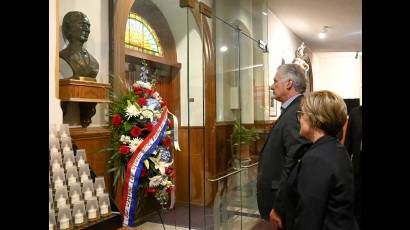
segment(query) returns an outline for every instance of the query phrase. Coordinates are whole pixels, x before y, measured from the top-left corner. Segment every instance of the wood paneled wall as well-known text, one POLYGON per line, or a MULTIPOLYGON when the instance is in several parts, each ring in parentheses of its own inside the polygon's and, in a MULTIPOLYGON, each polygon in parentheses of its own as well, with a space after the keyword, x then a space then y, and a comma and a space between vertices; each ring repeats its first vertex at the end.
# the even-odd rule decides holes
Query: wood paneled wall
POLYGON ((72 142, 77 145, 78 149, 85 149, 86 151, 87 162, 97 176, 105 176, 105 184, 107 189, 110 194, 111 192, 112 184, 112 180, 111 175, 104 175, 108 168, 109 170, 108 161, 110 157, 110 153, 105 152, 97 153, 98 150, 109 147, 110 139, 110 130, 105 127, 92 127, 88 128, 70 128, 70 133, 72 138, 72 142))
MULTIPOLYGON (((190 193, 191 197, 191 203, 202 206, 204 203, 204 178, 204 155, 204 127, 190 127, 189 132, 187 127, 180 127, 179 132, 179 141, 181 152, 175 152, 175 168, 177 177, 176 182, 176 198, 177 202, 189 202, 189 184, 191 189, 190 193), (190 179, 188 175, 188 161, 190 157, 190 179)), ((205 190, 205 193, 209 194, 209 190, 205 190)))
MULTIPOLYGON (((208 182, 208 178, 215 178, 223 175, 230 171, 232 167, 233 152, 229 138, 233 130, 233 124, 227 123, 216 124, 215 146, 216 152, 214 161, 206 150, 206 146, 211 145, 205 140, 206 130, 202 127, 190 127, 189 132, 187 127, 179 127, 179 143, 181 148, 181 152, 174 152, 175 168, 177 174, 176 187, 176 198, 177 202, 189 202, 189 185, 190 189, 191 203, 202 206, 211 204, 216 193, 217 187, 217 183, 213 182, 208 182), (188 154, 190 154, 190 180, 188 177, 188 154), (211 171, 207 164, 213 165, 215 172, 211 171)), ((263 130, 259 140, 250 148, 251 156, 258 157, 267 137, 272 124, 270 122, 266 123, 261 123, 254 125, 246 125, 247 128, 253 127, 260 128, 263 130)))

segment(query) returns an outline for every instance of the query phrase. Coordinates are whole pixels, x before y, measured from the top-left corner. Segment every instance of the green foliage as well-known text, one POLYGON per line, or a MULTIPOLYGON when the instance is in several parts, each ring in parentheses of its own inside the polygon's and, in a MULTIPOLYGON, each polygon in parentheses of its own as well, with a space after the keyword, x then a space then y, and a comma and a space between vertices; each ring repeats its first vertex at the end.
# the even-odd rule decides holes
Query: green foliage
POLYGON ((256 129, 254 128, 248 129, 246 128, 237 121, 235 121, 233 132, 231 136, 232 143, 235 144, 249 144, 253 141, 255 141, 260 138, 259 137, 259 136, 256 129))

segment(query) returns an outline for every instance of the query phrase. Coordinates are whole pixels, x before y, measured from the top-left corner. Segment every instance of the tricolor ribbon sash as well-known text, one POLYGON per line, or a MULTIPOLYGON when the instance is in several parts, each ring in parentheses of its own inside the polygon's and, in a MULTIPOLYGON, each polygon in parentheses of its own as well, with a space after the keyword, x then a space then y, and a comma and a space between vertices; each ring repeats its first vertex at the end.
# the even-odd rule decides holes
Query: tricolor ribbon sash
POLYGON ((167 112, 172 115, 173 119, 173 131, 174 129, 173 135, 174 143, 174 147, 177 151, 181 151, 179 146, 178 139, 178 120, 176 116, 169 111, 167 112))
POLYGON ((134 221, 135 211, 137 196, 137 191, 139 182, 139 178, 143 165, 144 160, 148 158, 154 151, 157 147, 159 143, 163 138, 168 126, 167 122, 168 118, 167 113, 167 107, 164 107, 159 120, 151 132, 136 149, 127 165, 127 169, 124 184, 123 194, 122 209, 123 214, 122 221, 123 226, 132 226, 134 221))

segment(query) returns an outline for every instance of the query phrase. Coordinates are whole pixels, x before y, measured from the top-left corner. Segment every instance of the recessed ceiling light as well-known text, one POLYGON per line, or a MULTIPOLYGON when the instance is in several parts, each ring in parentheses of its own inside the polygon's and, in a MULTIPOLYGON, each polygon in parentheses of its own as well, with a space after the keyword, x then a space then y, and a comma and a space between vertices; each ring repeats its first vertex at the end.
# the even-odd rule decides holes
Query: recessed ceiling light
POLYGON ((228 47, 226 46, 221 46, 220 49, 221 52, 226 52, 228 49, 228 47))
POLYGON ((323 32, 320 32, 319 35, 318 35, 320 39, 324 39, 326 36, 327 35, 323 32))
POLYGON ((319 34, 320 35, 318 35, 320 39, 322 39, 326 38, 326 35, 328 31, 329 26, 324 26, 322 30, 319 34))

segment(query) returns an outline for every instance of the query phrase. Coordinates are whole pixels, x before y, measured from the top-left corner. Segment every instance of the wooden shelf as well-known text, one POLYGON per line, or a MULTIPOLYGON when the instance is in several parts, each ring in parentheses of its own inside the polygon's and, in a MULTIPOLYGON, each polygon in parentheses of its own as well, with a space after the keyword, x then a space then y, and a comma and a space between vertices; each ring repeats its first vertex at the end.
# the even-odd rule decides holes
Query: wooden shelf
POLYGON ((83 81, 71 79, 64 79, 59 81, 60 87, 60 101, 87 102, 93 102, 98 103, 111 102, 108 98, 108 90, 111 86, 109 85, 111 84, 86 81, 83 81))
POLYGON ((78 103, 80 111, 80 122, 83 128, 86 128, 91 122, 91 117, 95 115, 96 111, 95 107, 97 103, 110 103, 108 90, 111 87, 110 84, 105 83, 101 83, 89 81, 70 79, 61 79, 59 83, 61 106, 63 111, 63 117, 67 111, 67 103, 72 102, 78 103))

